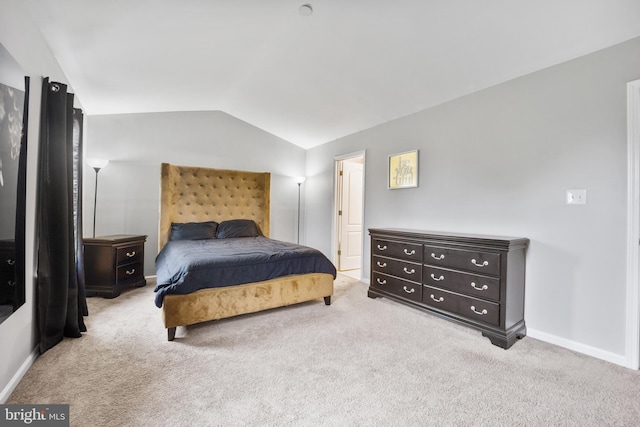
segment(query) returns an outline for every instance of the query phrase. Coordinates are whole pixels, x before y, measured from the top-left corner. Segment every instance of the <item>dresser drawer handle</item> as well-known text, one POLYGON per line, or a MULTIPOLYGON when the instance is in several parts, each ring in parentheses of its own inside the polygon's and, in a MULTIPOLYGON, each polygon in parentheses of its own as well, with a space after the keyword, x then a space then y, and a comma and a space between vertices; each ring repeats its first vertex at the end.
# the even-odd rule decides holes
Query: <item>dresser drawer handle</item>
POLYGON ((380 285, 384 285, 388 282, 386 280, 382 280, 379 278, 377 278, 377 283, 380 285))
POLYGON ((16 285, 16 281, 12 281, 10 280, 7 282, 8 286, 14 286, 16 285))
POLYGON ((128 252, 127 251, 126 256, 130 258, 135 256, 136 255, 136 251, 132 251, 134 252, 128 252))
POLYGON ((386 245, 382 246, 381 245, 377 245, 378 250, 383 251, 387 249, 387 246, 386 245))
POLYGON ((445 256, 446 255, 442 254, 438 256, 437 257, 435 253, 431 253, 431 257, 436 260, 441 260, 445 258, 445 256))
POLYGON ((475 314, 482 315, 486 315, 488 313, 487 309, 483 309, 481 312, 477 311, 476 312, 475 306, 472 305, 470 308, 475 314))
POLYGON ((416 252, 415 249, 414 249, 410 251, 408 251, 405 247, 404 252, 405 254, 411 256, 411 255, 415 255, 416 252))
POLYGON ((415 292, 415 288, 411 288, 409 291, 405 285, 403 288, 405 292, 410 294, 415 292))
POLYGON ((128 275, 133 275, 135 273, 136 269, 135 268, 131 270, 127 270, 124 272, 128 275))
POLYGON ((387 264, 386 263, 382 263, 378 261, 377 263, 378 267, 379 267, 383 268, 387 266, 387 264))
POLYGON ((438 277, 436 277, 433 273, 430 275, 433 280, 437 281, 441 281, 445 279, 446 278, 442 275, 441 275, 438 277))
POLYGON ((430 296, 432 300, 439 303, 444 301, 444 299, 441 295, 439 298, 435 298, 434 294, 431 294, 430 296))
POLYGON ((488 261, 485 260, 485 261, 480 264, 474 258, 473 260, 472 258, 471 263, 478 267, 485 267, 489 265, 488 261))
POLYGON ((11 266, 15 265, 15 261, 16 263, 15 259, 7 259, 7 263, 10 267, 11 266))
POLYGON ((486 284, 481 287, 478 287, 475 282, 471 282, 471 287, 479 291, 483 291, 488 289, 488 286, 486 284))
POLYGON ((405 266, 403 269, 406 274, 413 274, 417 271, 414 269, 408 270, 405 266))

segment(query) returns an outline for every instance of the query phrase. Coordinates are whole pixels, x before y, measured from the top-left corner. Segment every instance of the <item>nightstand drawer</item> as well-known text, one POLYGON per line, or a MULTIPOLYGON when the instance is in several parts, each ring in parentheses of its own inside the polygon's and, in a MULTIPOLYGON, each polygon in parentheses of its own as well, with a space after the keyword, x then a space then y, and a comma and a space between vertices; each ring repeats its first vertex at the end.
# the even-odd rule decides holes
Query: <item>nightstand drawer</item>
POLYGON ((500 278, 484 276, 428 266, 424 266, 423 275, 425 284, 480 298, 493 300, 499 303, 500 299, 500 278))
POLYGON ((422 245, 403 242, 399 242, 377 239, 373 239, 372 244, 372 251, 374 255, 382 256, 401 259, 419 263, 422 259, 422 245))
POLYGON ((116 265, 134 262, 141 260, 143 256, 143 243, 135 245, 122 247, 118 247, 116 250, 116 265))
POLYGON ((498 326, 500 323, 500 315, 499 304, 494 303, 457 294, 440 289, 428 286, 424 286, 423 293, 423 303, 433 308, 442 310, 461 315, 468 319, 487 323, 498 326))
POLYGON ((403 261, 389 258, 374 256, 373 259, 373 269, 379 272, 395 276, 404 279, 417 282, 421 282, 422 278, 422 265, 420 264, 403 261))
POLYGON ((418 283, 415 283, 379 273, 375 272, 374 271, 371 283, 372 286, 382 291, 386 292, 417 302, 421 302, 422 290, 422 285, 418 283))
POLYGON ((451 248, 424 245, 424 263, 436 266, 442 266, 469 271, 478 272, 484 274, 498 276, 500 273, 500 254, 481 251, 470 251, 451 248))
POLYGON ((119 284, 125 283, 131 281, 139 280, 143 278, 143 267, 141 263, 135 263, 131 264, 123 265, 117 267, 116 274, 116 283, 119 284))

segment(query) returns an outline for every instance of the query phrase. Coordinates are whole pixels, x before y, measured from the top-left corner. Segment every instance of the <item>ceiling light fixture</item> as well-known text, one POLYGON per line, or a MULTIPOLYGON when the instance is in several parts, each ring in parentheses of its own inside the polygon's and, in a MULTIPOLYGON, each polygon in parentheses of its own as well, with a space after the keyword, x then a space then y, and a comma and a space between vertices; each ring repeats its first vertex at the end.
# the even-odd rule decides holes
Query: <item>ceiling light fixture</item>
POLYGON ((308 16, 312 15, 313 11, 313 9, 311 5, 309 4, 304 4, 300 6, 299 6, 298 10, 300 15, 303 16, 308 16))

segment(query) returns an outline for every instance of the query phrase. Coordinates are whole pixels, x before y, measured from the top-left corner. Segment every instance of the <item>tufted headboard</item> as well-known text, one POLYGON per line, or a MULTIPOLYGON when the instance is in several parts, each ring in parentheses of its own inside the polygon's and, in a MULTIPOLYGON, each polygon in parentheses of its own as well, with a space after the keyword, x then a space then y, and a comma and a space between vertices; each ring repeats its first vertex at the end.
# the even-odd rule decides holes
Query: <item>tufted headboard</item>
POLYGON ((179 166, 162 163, 161 168, 160 217, 159 225, 158 250, 162 249, 168 240, 172 222, 178 223, 212 221, 220 222, 231 219, 253 219, 265 236, 269 237, 270 209, 270 173, 263 173, 179 166))

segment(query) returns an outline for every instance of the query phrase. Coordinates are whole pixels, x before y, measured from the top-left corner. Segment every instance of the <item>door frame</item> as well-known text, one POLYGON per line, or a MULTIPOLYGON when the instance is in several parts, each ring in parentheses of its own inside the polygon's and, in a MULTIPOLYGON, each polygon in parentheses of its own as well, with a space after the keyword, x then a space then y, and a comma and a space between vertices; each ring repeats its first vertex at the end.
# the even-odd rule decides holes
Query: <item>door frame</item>
POLYGON ((362 271, 364 259, 364 228, 366 196, 365 192, 366 186, 366 149, 337 156, 334 157, 334 191, 332 235, 332 243, 331 256, 334 263, 338 265, 338 243, 339 239, 338 232, 338 225, 339 221, 338 214, 338 207, 340 203, 339 199, 340 195, 339 181, 339 164, 343 161, 355 158, 362 158, 363 169, 362 176, 362 214, 361 223, 363 228, 362 232, 361 247, 360 277, 362 277, 362 271))
POLYGON ((626 366, 637 371, 640 367, 640 79, 627 83, 627 119, 628 141, 627 145, 628 155, 627 214, 627 286, 626 347, 626 366))

